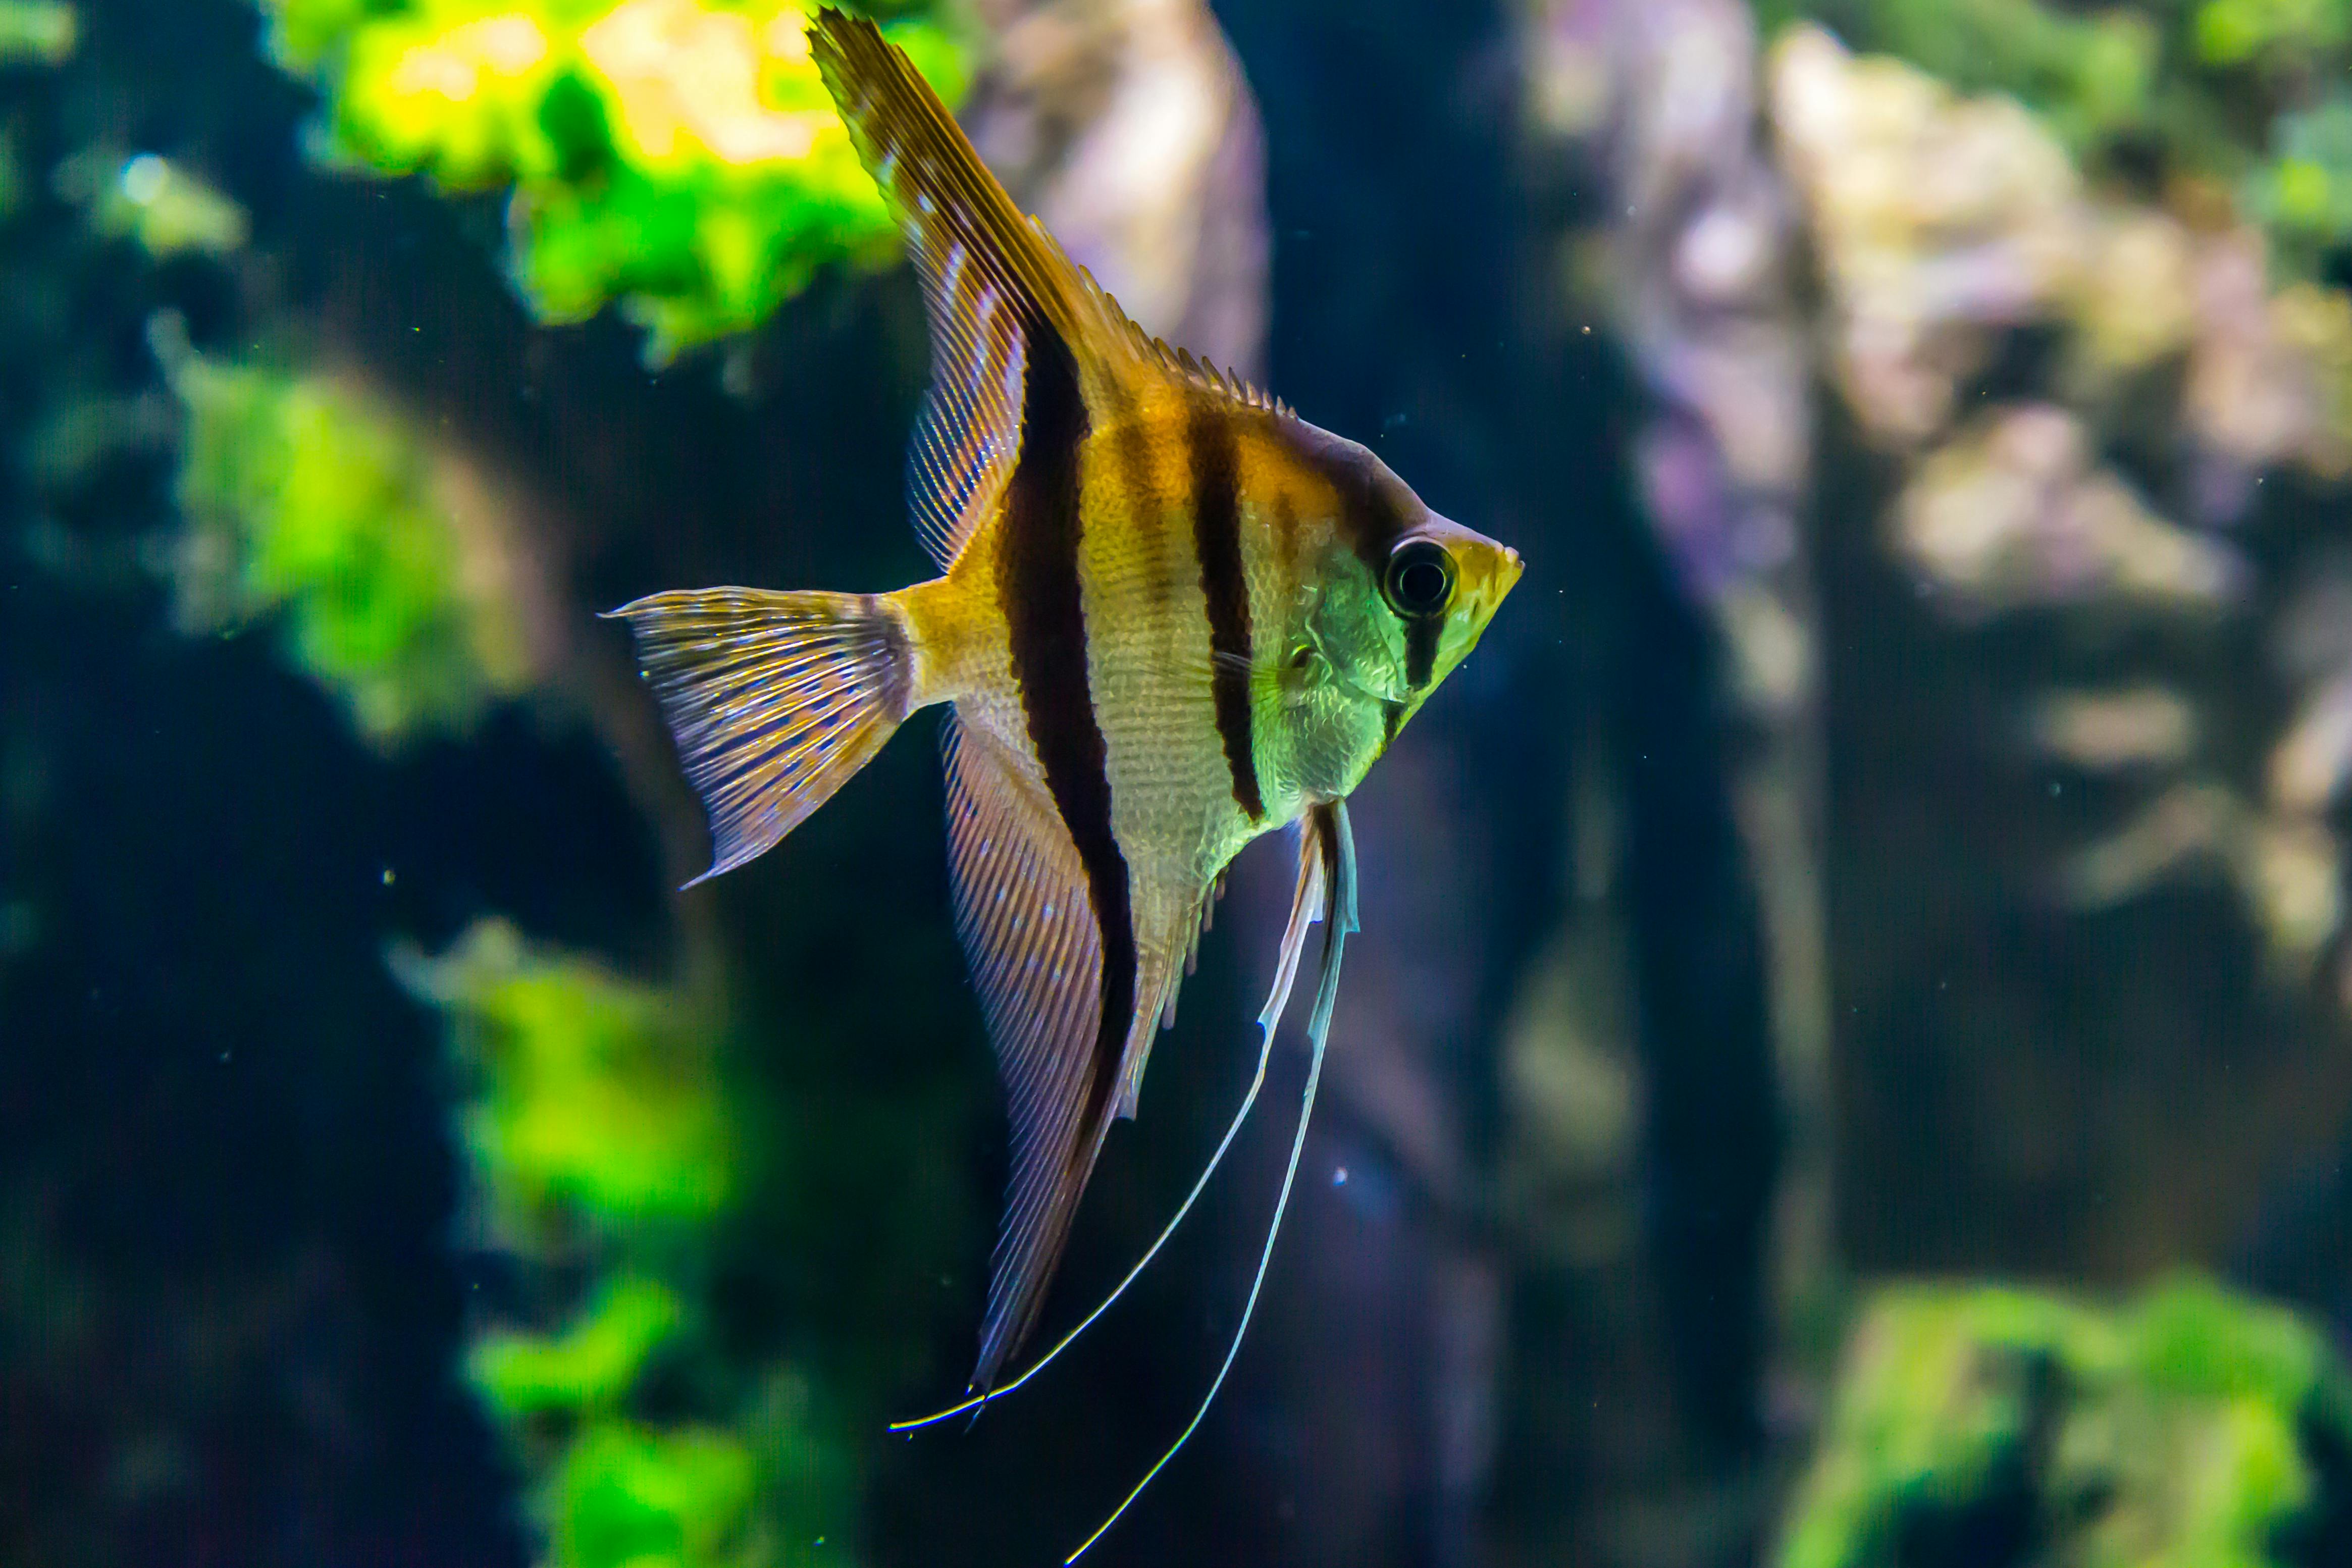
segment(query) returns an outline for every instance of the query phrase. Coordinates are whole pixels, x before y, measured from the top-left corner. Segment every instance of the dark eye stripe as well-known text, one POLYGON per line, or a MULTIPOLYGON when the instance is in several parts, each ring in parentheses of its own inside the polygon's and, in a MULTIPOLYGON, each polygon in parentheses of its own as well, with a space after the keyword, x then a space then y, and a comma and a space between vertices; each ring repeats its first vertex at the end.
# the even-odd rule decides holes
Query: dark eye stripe
POLYGON ((1405 623, 1406 679, 1409 689, 1418 691, 1431 684, 1444 620, 1444 613, 1454 596, 1456 571, 1450 552, 1434 540, 1407 539, 1396 546, 1383 566, 1381 584, 1384 598, 1405 623))
POLYGON ((1432 616, 1411 619, 1406 624, 1406 679, 1409 688, 1416 691, 1427 688, 1432 679, 1440 637, 1444 622, 1442 616, 1432 616))

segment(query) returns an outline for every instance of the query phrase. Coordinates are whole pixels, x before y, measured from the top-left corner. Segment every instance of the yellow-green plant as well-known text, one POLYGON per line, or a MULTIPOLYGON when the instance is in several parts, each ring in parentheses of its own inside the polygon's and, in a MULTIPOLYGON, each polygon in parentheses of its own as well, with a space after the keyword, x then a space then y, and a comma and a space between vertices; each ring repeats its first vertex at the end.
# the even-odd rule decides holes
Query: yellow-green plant
POLYGON ((650 1227, 706 1222, 730 1197, 730 1138, 715 1074, 717 1022, 709 1005, 616 975, 588 960, 534 952, 506 923, 489 921, 476 926, 452 952, 427 966, 404 965, 414 983, 447 1010, 457 1057, 473 1081, 461 1125, 501 1232, 541 1245, 575 1231, 634 1239, 650 1227))
POLYGON ((293 662, 340 696, 362 735, 387 745, 423 730, 465 729, 490 700, 520 691, 530 672, 505 606, 467 585, 457 519, 436 495, 431 450, 400 418, 333 379, 212 360, 190 353, 166 331, 157 334, 172 385, 187 416, 177 495, 186 520, 175 559, 183 620, 191 629, 230 629, 274 619, 293 662))
MULTIPOLYGON (((648 329, 649 359, 754 325, 830 261, 873 265, 895 255, 893 226, 819 80, 805 43, 806 7, 794 0, 267 0, 278 59, 326 83, 332 148, 352 165, 383 174, 425 174, 452 193, 510 189, 510 271, 535 314, 548 321, 581 321, 614 300, 648 329)), ((963 53, 949 32, 929 20, 893 22, 890 33, 951 101, 963 88, 963 53)))
POLYGON ((703 995, 627 979, 586 958, 535 948, 502 921, 481 922, 439 959, 397 953, 394 968, 447 1019, 476 1207, 488 1239, 525 1270, 569 1280, 526 1323, 488 1313, 467 1359, 470 1384, 525 1460, 550 1568, 743 1568, 794 1560, 854 1510, 858 1468, 844 1403, 801 1358, 719 1342, 705 1315, 708 1289, 738 1215, 745 1164, 733 1125, 741 1101, 721 1068, 722 1009, 703 995))
POLYGON ((2320 1500, 2321 1449, 2352 1445, 2352 1381, 2318 1334, 2285 1312, 2190 1279, 2167 1284, 2127 1309, 2108 1310, 2062 1296, 2004 1288, 1904 1287, 1882 1290, 1864 1311, 1850 1342, 1819 1450, 1781 1541, 1780 1568, 1865 1568, 1951 1552, 1990 1568, 2029 1562, 2053 1568, 2131 1563, 2148 1568, 2284 1568, 2307 1561, 2296 1542, 2320 1500))
POLYGON ((0 65, 22 60, 56 66, 72 56, 79 39, 78 17, 71 6, 48 0, 0 0, 0 65))

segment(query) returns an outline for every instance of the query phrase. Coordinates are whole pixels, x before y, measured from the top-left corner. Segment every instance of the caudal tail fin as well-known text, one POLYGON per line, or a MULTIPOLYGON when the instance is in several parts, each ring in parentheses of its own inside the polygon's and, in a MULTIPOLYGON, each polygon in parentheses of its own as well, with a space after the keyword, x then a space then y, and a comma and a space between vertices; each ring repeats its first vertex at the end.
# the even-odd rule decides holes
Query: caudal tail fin
POLYGON ((644 672, 655 689, 690 780, 705 806, 713 840, 714 864, 696 882, 719 875, 764 853, 824 803, 881 748, 907 715, 912 672, 910 640, 902 614, 886 598, 860 595, 720 588, 658 593, 607 614, 630 623, 644 672))

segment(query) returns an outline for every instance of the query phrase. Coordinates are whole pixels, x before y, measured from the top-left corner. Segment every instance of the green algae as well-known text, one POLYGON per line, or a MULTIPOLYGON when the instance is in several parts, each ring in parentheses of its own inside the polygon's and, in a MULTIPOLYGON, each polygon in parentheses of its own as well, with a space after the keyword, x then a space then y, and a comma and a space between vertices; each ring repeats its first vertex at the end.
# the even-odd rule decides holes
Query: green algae
MULTIPOLYGON (((807 57, 804 6, 783 0, 268 0, 278 60, 326 83, 332 155, 354 169, 384 175, 422 174, 452 194, 510 189, 509 270, 535 316, 547 322, 580 321, 614 301, 646 329, 650 361, 755 325, 828 264, 881 266, 896 256, 895 228, 807 57)), ((950 102, 961 95, 967 67, 957 37, 933 20, 894 20, 887 30, 950 102)))
POLYGON ((2318 1334, 2286 1312, 2187 1278, 2116 1310, 2057 1295, 1995 1287, 1905 1287, 1884 1289, 1866 1306, 1850 1342, 1822 1442, 1778 1552, 1779 1568, 1852 1568, 1928 1558, 1946 1547, 1995 1568, 2000 1563, 2163 1568, 2284 1568, 2309 1561, 2301 1550, 2319 1494, 2319 1448, 2351 1442, 2347 1374, 2318 1334))
POLYGON ((470 1381, 495 1407, 517 1415, 530 1416, 554 1412, 607 1410, 625 1397, 649 1360, 679 1329, 685 1311, 677 1294, 658 1280, 623 1275, 604 1283, 580 1320, 556 1334, 541 1336, 499 1330, 477 1342, 467 1360, 470 1381))
POLYGON ((501 606, 468 588, 457 520, 436 492, 432 450, 402 419, 331 378, 207 359, 170 344, 163 333, 168 379, 187 416, 176 494, 186 521, 175 563, 184 626, 221 631, 273 621, 290 661, 338 695, 362 737, 387 747, 419 732, 466 730, 490 701, 522 690, 530 670, 501 606))
POLYGON ((700 1568, 754 1563, 769 1555, 755 1550, 754 1506, 759 1466, 744 1442, 727 1431, 703 1427, 660 1431, 621 1420, 594 1425, 572 1447, 560 1473, 552 1563, 562 1568, 700 1568))

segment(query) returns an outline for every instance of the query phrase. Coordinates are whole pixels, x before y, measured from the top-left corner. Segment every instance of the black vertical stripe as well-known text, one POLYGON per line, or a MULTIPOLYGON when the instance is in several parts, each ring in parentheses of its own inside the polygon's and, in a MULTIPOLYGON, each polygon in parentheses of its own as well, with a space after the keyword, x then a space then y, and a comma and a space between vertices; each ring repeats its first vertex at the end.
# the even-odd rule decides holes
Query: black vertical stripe
POLYGON ((1254 757, 1249 675, 1252 658, 1251 615, 1240 540, 1237 460, 1230 416, 1197 402, 1189 413, 1187 430, 1195 544, 1210 628, 1212 692, 1215 722, 1231 774, 1234 798, 1254 823, 1264 820, 1265 809, 1254 757))
POLYGON ((1445 617, 1443 614, 1412 616, 1405 621, 1406 659, 1406 680, 1410 689, 1419 691, 1430 684, 1445 617))
POLYGON ((1101 948, 1100 1014, 1076 1159, 1085 1158, 1114 1089, 1135 1005, 1137 966, 1128 865, 1115 837, 1106 744, 1091 701, 1078 555, 1082 530, 1080 449, 1090 426, 1072 353, 1053 328, 1034 320, 1025 327, 1026 368, 1020 454, 1007 485, 997 590, 1008 626, 1011 658, 1032 743, 1052 797, 1076 849, 1097 915, 1101 948))

